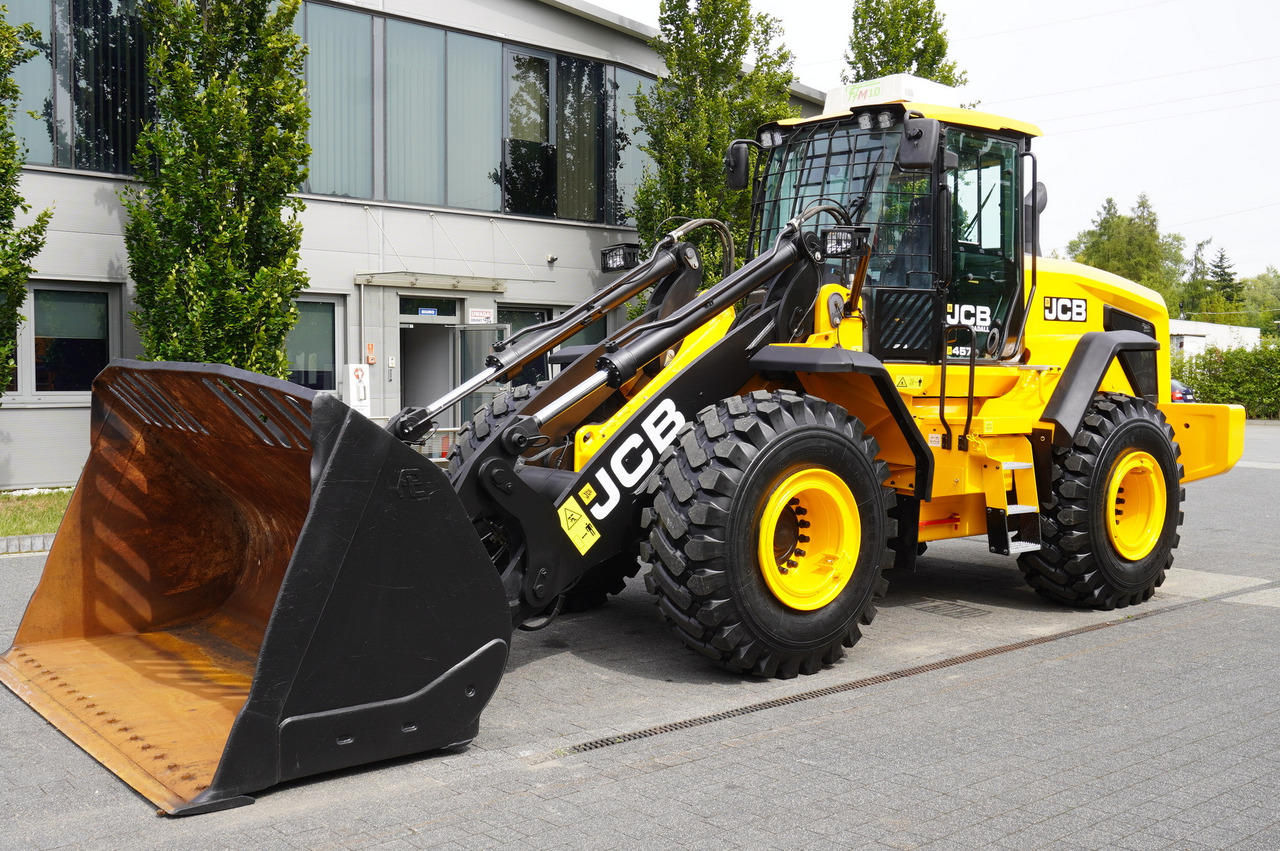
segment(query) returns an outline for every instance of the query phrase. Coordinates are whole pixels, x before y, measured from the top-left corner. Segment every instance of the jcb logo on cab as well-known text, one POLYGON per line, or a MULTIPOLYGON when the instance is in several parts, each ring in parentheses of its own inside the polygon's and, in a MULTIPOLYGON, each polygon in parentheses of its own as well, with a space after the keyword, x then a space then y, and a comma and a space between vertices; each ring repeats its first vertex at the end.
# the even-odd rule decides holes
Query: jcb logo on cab
POLYGON ((1087 303, 1086 299, 1051 297, 1046 297, 1044 301, 1044 319, 1051 321, 1083 322, 1087 321, 1087 303))

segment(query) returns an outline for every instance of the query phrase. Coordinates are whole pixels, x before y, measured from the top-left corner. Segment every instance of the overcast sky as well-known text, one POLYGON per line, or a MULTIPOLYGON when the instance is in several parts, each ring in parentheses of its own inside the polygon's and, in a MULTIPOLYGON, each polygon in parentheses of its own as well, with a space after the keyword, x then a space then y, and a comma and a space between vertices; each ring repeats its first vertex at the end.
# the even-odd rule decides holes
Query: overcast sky
MULTIPOLYGON (((1145 191, 1160 218, 1161 230, 1185 236, 1188 256, 1196 243, 1211 237, 1210 258, 1223 247, 1240 278, 1280 265, 1280 6, 1279 0, 1084 0, 1054 4, 1024 0, 936 0, 950 38, 950 55, 970 77, 962 99, 981 101, 981 109, 1037 124, 1046 135, 1033 146, 1050 201, 1041 222, 1043 250, 1063 249, 1078 232, 1089 227, 1105 198, 1113 197, 1125 213, 1145 191)), ((782 19, 800 82, 824 91, 838 84, 851 24, 852 0, 753 0, 753 7, 782 19)), ((588 0, 655 27, 659 0, 588 0)))

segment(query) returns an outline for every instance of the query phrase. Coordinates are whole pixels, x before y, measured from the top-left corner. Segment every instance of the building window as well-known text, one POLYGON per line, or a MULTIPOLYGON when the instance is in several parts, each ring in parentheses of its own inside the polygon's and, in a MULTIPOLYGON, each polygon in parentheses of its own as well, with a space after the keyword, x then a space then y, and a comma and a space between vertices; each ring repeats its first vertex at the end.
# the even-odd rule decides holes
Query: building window
POLYGON ((5 393, 4 402, 19 404, 57 399, 65 400, 67 394, 88 394, 96 376, 119 351, 119 290, 113 288, 44 283, 31 284, 19 312, 27 317, 17 328, 14 375, 5 393))
POLYGON ((290 366, 289 381, 311 389, 332 391, 337 389, 338 337, 338 304, 334 301, 322 301, 300 300, 297 304, 299 318, 289 335, 286 345, 286 352, 290 366))
POLYGON ((587 221, 602 221, 603 194, 602 152, 607 104, 603 84, 604 67, 599 63, 568 57, 553 57, 512 50, 508 52, 507 75, 507 133, 503 180, 508 212, 587 221))
MULTIPOLYGON (((514 334, 530 326, 548 321, 550 317, 550 310, 543 308, 517 308, 499 307, 497 311, 497 323, 501 326, 509 326, 509 334, 514 334)), ((532 385, 549 378, 549 360, 547 355, 543 354, 527 363, 511 382, 512 386, 532 385)))
POLYGON ((89 391, 94 377, 109 363, 108 298, 106 292, 86 292, 51 290, 37 290, 34 294, 33 326, 34 332, 35 392, 89 391))
POLYGON ((510 51, 508 55, 507 72, 507 128, 505 157, 502 169, 502 182, 506 200, 505 208, 508 212, 552 217, 556 211, 556 150, 553 144, 552 70, 553 64, 551 57, 510 51))
POLYGON ((642 148, 651 140, 635 116, 635 98, 640 91, 651 92, 655 81, 618 67, 614 79, 614 136, 610 151, 616 159, 613 169, 614 182, 609 213, 609 223, 635 225, 630 213, 634 203, 636 189, 650 160, 642 148))
POLYGON ((41 34, 41 40, 31 46, 40 52, 15 70, 14 78, 20 90, 20 98, 14 117, 17 134, 27 150, 27 162, 46 165, 55 165, 52 116, 54 87, 54 79, 52 55, 53 3, 48 0, 9 0, 7 19, 14 23, 30 22, 41 34))
POLYGON ((10 0, 8 18, 12 22, 31 22, 41 33, 37 55, 19 69, 16 76, 23 93, 17 116, 17 130, 28 151, 28 162, 118 174, 132 174, 131 157, 150 103, 145 70, 145 38, 136 0, 10 0))
POLYGON ((315 193, 364 198, 373 197, 373 18, 367 14, 315 4, 306 4, 305 36, 309 49, 306 65, 307 86, 311 111, 309 138, 312 150, 309 167, 308 190, 315 193))
POLYGON ((502 47, 499 42, 450 32, 447 36, 447 103, 455 105, 446 118, 447 148, 447 204, 452 207, 496 212, 501 206, 501 184, 496 179, 502 159, 502 47))
POLYGON ((442 30, 396 21, 388 21, 386 28, 386 105, 387 139, 386 192, 389 200, 441 205, 445 204, 445 34, 442 30))
POLYGON ((399 315, 430 317, 457 317, 457 300, 448 298, 399 296, 399 315))
POLYGON ((604 66, 597 62, 561 56, 557 60, 556 112, 557 122, 556 181, 557 217, 582 221, 602 221, 605 188, 603 147, 607 103, 604 87, 604 66))

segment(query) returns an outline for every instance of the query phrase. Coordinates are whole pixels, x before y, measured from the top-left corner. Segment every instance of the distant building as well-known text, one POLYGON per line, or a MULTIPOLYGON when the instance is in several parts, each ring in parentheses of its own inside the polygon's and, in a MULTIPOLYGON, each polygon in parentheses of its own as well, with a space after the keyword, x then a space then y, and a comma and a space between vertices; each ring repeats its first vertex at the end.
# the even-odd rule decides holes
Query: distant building
POLYGON ((1170 347, 1172 352, 1187 356, 1199 354, 1209 347, 1221 349, 1238 348, 1253 348, 1259 345, 1261 340, 1261 329, 1254 327, 1238 326, 1174 319, 1170 319, 1170 347))
MULTIPOLYGON (((305 71, 312 109, 310 177, 300 193, 306 204, 301 259, 312 284, 299 303, 302 316, 287 345, 294 382, 340 395, 381 421, 406 404, 426 404, 475 373, 494 338, 571 307, 612 278, 599 268, 602 248, 638 240, 625 212, 644 167, 643 136, 628 117, 636 91, 653 83, 662 65, 647 43, 656 31, 579 0, 454 0, 450 2, 333 0, 304 3, 295 25, 310 48, 305 71), (354 366, 365 370, 367 397, 354 399, 354 366)), ((17 120, 29 154, 21 189, 35 210, 54 207, 54 216, 22 311, 28 320, 18 332, 17 376, 0 401, 0 488, 73 484, 88 452, 90 380, 112 357, 138 357, 142 348, 128 316, 134 305, 117 193, 129 183, 131 152, 145 116, 146 82, 141 28, 133 2, 87 4, 64 0, 8 0, 9 20, 33 22, 44 34, 45 50, 18 71, 24 100, 17 120)), ((794 100, 808 115, 821 111, 822 93, 796 86, 794 100)))

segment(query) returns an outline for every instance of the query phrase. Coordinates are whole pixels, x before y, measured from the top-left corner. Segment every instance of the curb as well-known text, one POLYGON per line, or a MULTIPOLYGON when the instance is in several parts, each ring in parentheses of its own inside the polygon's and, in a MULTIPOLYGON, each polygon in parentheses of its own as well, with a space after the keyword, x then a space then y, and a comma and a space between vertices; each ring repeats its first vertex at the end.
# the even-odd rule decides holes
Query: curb
POLYGON ((55 534, 39 534, 35 535, 16 536, 0 538, 0 554, 12 554, 45 552, 51 549, 55 534))

